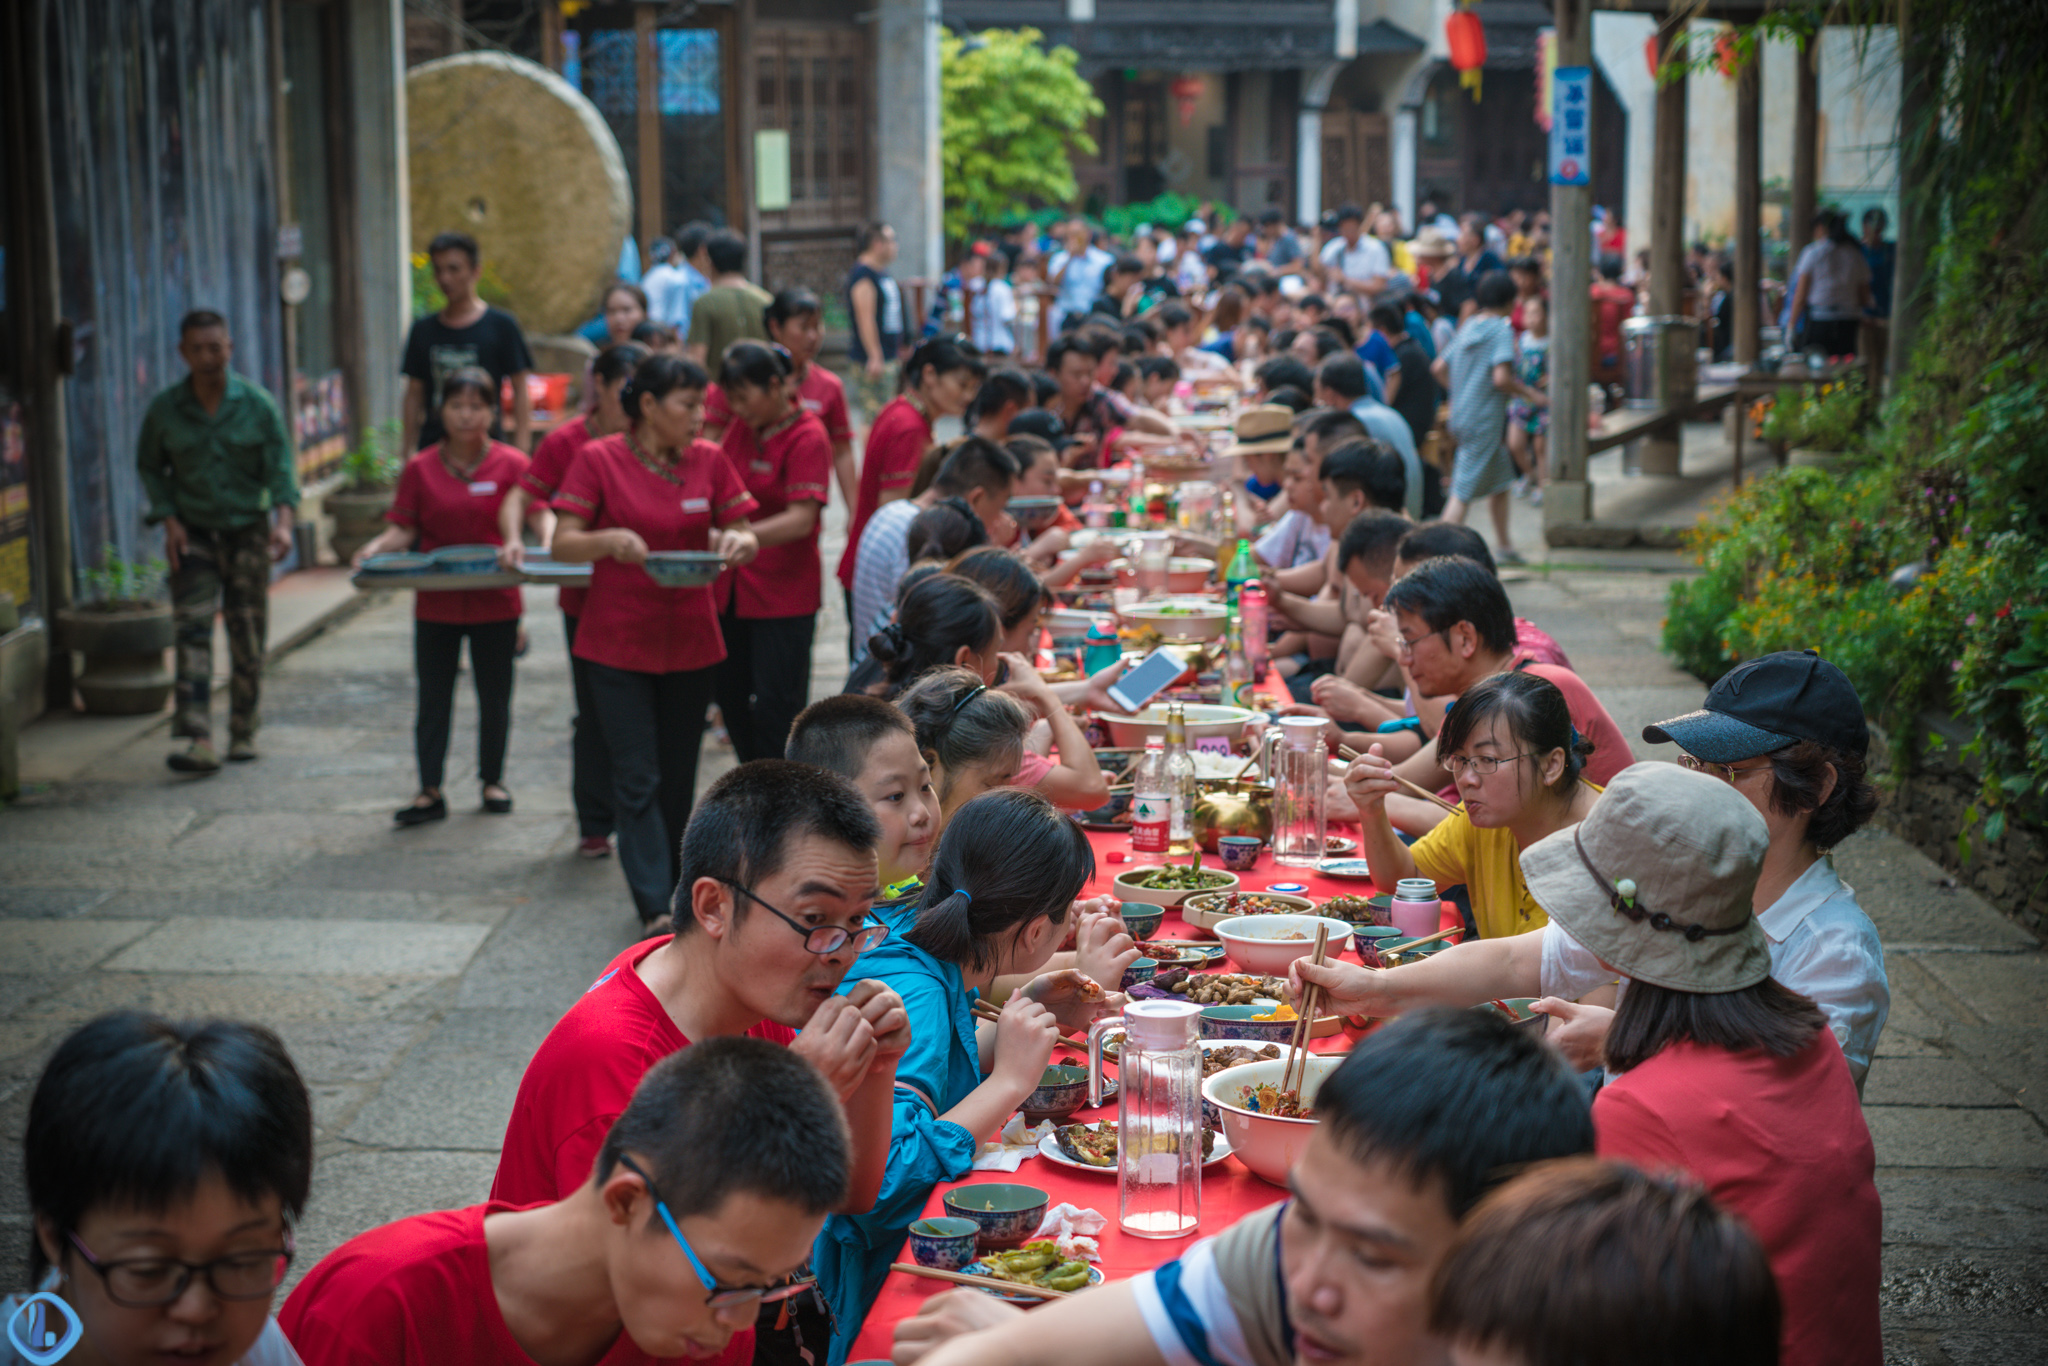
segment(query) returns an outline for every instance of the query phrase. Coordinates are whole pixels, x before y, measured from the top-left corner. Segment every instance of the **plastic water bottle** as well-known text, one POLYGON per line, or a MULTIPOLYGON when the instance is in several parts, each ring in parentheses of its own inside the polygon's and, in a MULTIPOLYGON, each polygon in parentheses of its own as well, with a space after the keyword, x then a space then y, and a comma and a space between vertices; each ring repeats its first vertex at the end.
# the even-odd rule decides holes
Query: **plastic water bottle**
POLYGON ((1235 610, 1240 608, 1241 595, 1246 584, 1258 581, 1257 569, 1250 551, 1249 539, 1239 538, 1233 558, 1227 568, 1225 579, 1225 594, 1226 604, 1235 610))
POLYGON ((1133 780, 1132 823, 1132 848, 1135 853, 1167 854, 1170 842, 1171 796, 1166 764, 1164 737, 1154 735, 1147 738, 1145 752, 1133 780))
POLYGON ((1168 705, 1168 725, 1165 750, 1165 773, 1170 804, 1169 815, 1169 851, 1179 854, 1189 853, 1194 846, 1193 811, 1199 796, 1196 767, 1186 745, 1184 705, 1176 702, 1168 705))
POLYGON ((1242 641, 1248 667, 1254 682, 1262 680, 1266 674, 1268 660, 1269 600, 1264 584, 1255 579, 1245 585, 1240 595, 1239 602, 1242 641))

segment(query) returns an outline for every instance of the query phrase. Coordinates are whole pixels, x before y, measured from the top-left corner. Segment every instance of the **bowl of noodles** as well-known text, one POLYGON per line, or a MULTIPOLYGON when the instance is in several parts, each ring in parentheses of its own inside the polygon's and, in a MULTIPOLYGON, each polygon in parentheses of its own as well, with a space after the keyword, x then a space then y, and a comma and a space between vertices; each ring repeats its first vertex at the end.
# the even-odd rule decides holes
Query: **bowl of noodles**
POLYGON ((1321 1083, 1343 1063, 1343 1055, 1312 1054, 1307 1058, 1298 1098, 1283 1095, 1280 1090, 1288 1061, 1284 1045, 1282 1058, 1245 1063, 1216 1073, 1203 1083, 1203 1096, 1217 1110, 1234 1156, 1263 1181, 1285 1187, 1289 1170, 1300 1158, 1315 1130, 1314 1100, 1321 1083))

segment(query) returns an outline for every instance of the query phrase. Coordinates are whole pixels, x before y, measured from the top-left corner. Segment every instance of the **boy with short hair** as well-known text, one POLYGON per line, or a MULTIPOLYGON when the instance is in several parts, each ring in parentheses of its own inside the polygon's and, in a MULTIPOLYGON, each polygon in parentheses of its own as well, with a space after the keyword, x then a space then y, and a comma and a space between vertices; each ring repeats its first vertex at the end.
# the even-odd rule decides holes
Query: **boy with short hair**
POLYGON ((764 1305, 808 1291, 808 1283, 778 1284, 804 1264, 827 1213, 845 1203, 852 1161, 846 1119, 825 1080, 799 1056, 761 1040, 719 1037, 665 1059, 650 1070, 605 1138, 592 1174, 558 1200, 522 1207, 501 1202, 412 1216, 359 1235, 322 1260, 289 1296, 279 1322, 308 1366, 450 1366, 571 1360, 616 1366, 728 1355, 764 1305))
POLYGON ((868 803, 880 830, 877 858, 882 892, 872 912, 900 931, 899 916, 914 905, 922 886, 921 875, 929 864, 939 823, 939 807, 928 764, 917 746, 915 728, 905 714, 891 703, 864 694, 842 694, 815 702, 797 717, 787 742, 786 759, 827 769, 848 780, 868 803))

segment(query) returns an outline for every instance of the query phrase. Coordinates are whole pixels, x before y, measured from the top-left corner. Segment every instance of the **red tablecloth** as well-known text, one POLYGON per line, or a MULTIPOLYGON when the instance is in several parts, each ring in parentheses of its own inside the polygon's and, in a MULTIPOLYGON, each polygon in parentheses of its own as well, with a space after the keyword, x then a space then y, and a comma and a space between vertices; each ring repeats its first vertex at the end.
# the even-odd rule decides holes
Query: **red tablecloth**
MULTIPOLYGON (((1047 1191, 1053 1204, 1067 1202, 1103 1213, 1111 1222, 1099 1237, 1105 1280, 1125 1279, 1181 1255, 1197 1238, 1219 1232, 1246 1215, 1284 1198, 1285 1192, 1254 1175, 1231 1157, 1203 1171, 1201 1226, 1195 1232, 1176 1239, 1146 1239, 1123 1234, 1116 1226, 1117 1177, 1114 1169, 1081 1172, 1036 1156, 1027 1158, 1017 1173, 975 1172, 961 1182, 937 1186, 920 1217, 943 1216, 942 1196, 959 1186, 983 1182, 1021 1182, 1047 1191)), ((951 1287, 941 1282, 896 1272, 885 1283, 850 1354, 850 1361, 885 1360, 890 1356, 895 1323, 918 1312, 925 1297, 951 1287)), ((1305 882, 1313 898, 1373 892, 1370 883, 1325 877, 1308 870, 1274 866, 1269 853, 1262 853, 1259 864, 1240 879, 1244 890, 1259 892, 1275 882, 1305 882)), ((1110 892, 1113 877, 1131 867, 1158 861, 1156 855, 1130 859, 1128 834, 1090 832, 1088 837, 1097 857, 1097 876, 1083 895, 1110 892), (1128 855, 1123 862, 1107 862, 1112 852, 1128 855)), ((1207 932, 1190 929, 1177 913, 1169 912, 1157 936, 1164 938, 1210 938, 1207 932)), ((1313 1041, 1316 1052, 1347 1052, 1359 1034, 1348 1026, 1342 1033, 1313 1041)), ((1116 1118, 1115 1104, 1079 1112, 1072 1123, 1116 1118)), ((1086 1063, 1085 1049, 1063 1043, 1054 1060, 1086 1063)), ((1458 923, 1455 907, 1445 903, 1442 925, 1447 928, 1458 923)), ((910 1261, 907 1241, 897 1260, 910 1261)))

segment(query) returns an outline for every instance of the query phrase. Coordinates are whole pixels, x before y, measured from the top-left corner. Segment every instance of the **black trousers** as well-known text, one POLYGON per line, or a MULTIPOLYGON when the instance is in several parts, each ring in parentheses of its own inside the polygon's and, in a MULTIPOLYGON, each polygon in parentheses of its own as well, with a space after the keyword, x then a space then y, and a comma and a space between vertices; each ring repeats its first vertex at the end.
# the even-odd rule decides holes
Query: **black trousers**
POLYGON ((587 661, 594 710, 610 759, 613 786, 612 803, 621 866, 643 924, 669 912, 680 866, 680 841, 691 810, 706 713, 713 694, 713 668, 657 674, 625 670, 587 661))
POLYGON ((481 782, 490 786, 502 782, 510 728, 515 654, 519 620, 515 618, 487 623, 455 624, 415 620, 415 661, 418 686, 415 736, 417 761, 422 789, 437 790, 442 786, 451 730, 454 696, 464 637, 469 639, 470 660, 479 711, 478 771, 481 782))
POLYGON ((573 654, 579 619, 564 612, 562 621, 569 653, 576 713, 572 721, 572 798, 581 838, 604 838, 614 833, 610 758, 598 724, 596 705, 590 686, 588 662, 573 654))
POLYGON ((1809 317, 1804 321, 1802 343, 1809 350, 1816 349, 1829 356, 1856 354, 1860 327, 1858 319, 1823 320, 1809 317))
POLYGON ((725 614, 719 619, 728 657, 716 668, 715 697, 739 762, 783 757, 792 723, 807 701, 816 614, 792 617, 751 619, 725 614))

